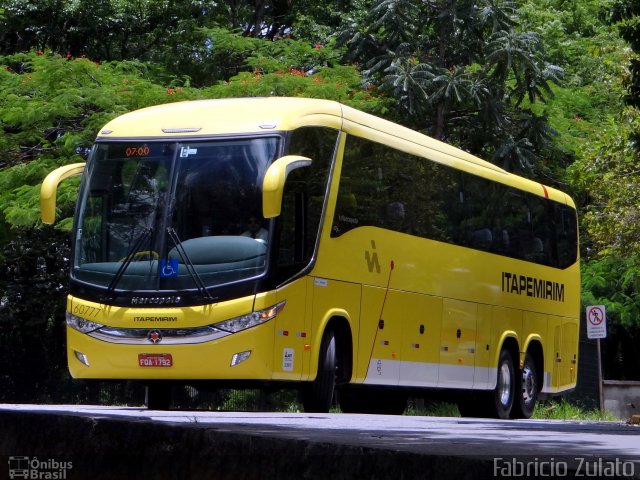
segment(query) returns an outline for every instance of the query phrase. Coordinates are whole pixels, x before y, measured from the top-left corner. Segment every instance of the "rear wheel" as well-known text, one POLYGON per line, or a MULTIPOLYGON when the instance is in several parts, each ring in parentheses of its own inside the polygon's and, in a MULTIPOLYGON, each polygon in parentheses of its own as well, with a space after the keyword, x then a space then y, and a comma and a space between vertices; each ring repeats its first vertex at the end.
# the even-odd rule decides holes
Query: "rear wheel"
POLYGON ((302 402, 305 412, 327 413, 333 404, 336 381, 338 364, 335 334, 331 329, 324 334, 321 344, 317 376, 314 381, 303 387, 302 392, 302 402))
POLYGON ((501 352, 498 365, 498 375, 496 388, 491 398, 492 402, 491 409, 491 416, 496 418, 505 419, 509 418, 514 404, 515 384, 515 373, 513 357, 507 350, 503 349, 501 352))
POLYGON ((503 349, 500 355, 498 365, 498 375, 496 387, 493 391, 480 391, 465 393, 463 398, 460 398, 457 403, 461 416, 466 417, 479 417, 509 419, 515 402, 514 398, 516 390, 515 385, 515 372, 513 358, 507 349, 503 349))
POLYGON ((532 356, 528 352, 525 356, 523 367, 518 376, 517 389, 516 396, 511 414, 512 418, 530 418, 534 412, 539 390, 536 367, 532 356))

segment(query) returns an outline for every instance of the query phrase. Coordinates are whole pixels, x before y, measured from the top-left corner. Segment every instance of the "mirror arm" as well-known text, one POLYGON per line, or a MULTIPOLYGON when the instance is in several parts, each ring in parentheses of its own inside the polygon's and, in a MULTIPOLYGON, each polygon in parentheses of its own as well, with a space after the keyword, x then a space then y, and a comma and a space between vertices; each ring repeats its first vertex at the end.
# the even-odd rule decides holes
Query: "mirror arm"
POLYGON ((282 200, 284 189, 286 179, 290 172, 298 168, 310 166, 313 161, 309 158, 297 155, 288 155, 278 159, 272 163, 265 174, 262 191, 263 197, 263 214, 264 218, 271 218, 279 216, 281 212, 282 200))
POLYGON ((41 219, 44 224, 53 224, 55 220, 56 201, 57 189, 60 183, 64 180, 72 176, 82 174, 85 167, 85 163, 76 163, 74 164, 66 165, 58 168, 47 175, 41 186, 40 195, 40 199, 41 219))

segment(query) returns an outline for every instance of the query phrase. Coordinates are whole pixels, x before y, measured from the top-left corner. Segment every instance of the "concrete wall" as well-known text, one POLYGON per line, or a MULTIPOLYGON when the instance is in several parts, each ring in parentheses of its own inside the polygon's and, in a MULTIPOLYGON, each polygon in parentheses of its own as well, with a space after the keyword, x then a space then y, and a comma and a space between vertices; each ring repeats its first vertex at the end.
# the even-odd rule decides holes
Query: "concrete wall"
POLYGON ((622 419, 628 419, 634 414, 640 414, 640 382, 636 381, 625 381, 603 380, 604 409, 609 412, 622 419))

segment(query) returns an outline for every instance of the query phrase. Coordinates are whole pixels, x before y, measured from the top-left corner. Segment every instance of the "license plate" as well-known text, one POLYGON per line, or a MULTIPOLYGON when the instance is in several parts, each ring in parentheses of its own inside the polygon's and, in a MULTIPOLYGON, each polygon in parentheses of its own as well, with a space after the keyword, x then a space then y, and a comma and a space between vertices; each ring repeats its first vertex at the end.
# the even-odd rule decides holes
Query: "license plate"
POLYGON ((170 367, 173 365, 172 354, 139 354, 138 357, 139 367, 170 367))

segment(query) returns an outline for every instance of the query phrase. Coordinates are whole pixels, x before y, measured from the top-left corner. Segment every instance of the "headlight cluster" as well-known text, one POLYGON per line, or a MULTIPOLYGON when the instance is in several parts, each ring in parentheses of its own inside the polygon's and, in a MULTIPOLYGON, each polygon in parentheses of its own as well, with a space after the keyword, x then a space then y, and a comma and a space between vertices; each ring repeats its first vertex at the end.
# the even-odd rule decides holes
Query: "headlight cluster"
POLYGON ((66 321, 67 325, 76 330, 82 333, 89 333, 102 327, 102 324, 96 323, 80 317, 78 317, 66 311, 66 321))
POLYGON ((272 319, 283 310, 286 302, 284 301, 266 309, 230 319, 211 325, 213 327, 227 332, 234 333, 262 324, 272 319))
MULTIPOLYGON (((286 302, 284 301, 265 309, 216 323, 205 328, 213 328, 230 333, 235 333, 264 323, 272 319, 280 313, 284 308, 286 302)), ((105 326, 66 312, 66 322, 68 326, 82 333, 88 334, 105 326)), ((118 329, 110 329, 114 331, 118 331, 118 329)))

